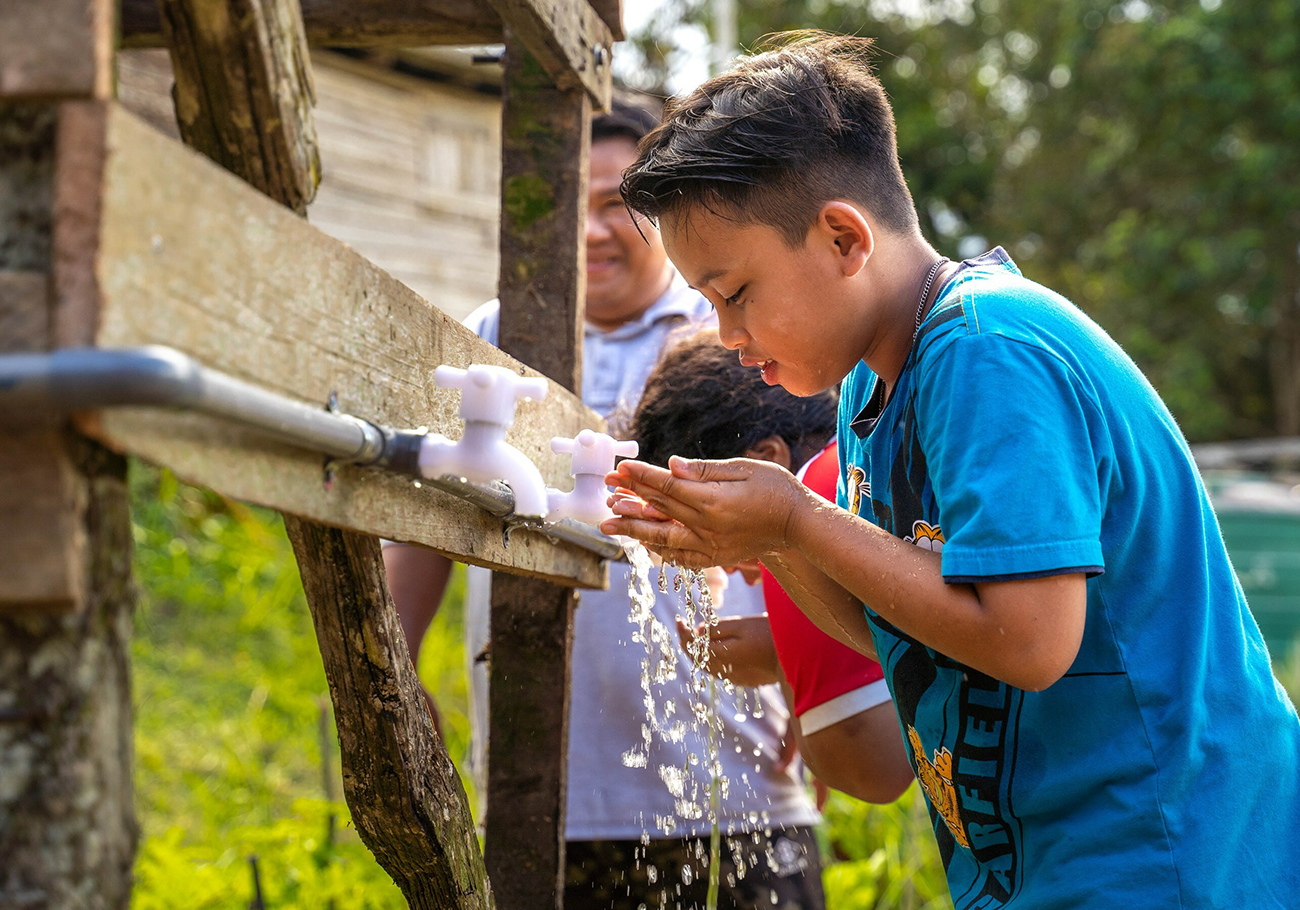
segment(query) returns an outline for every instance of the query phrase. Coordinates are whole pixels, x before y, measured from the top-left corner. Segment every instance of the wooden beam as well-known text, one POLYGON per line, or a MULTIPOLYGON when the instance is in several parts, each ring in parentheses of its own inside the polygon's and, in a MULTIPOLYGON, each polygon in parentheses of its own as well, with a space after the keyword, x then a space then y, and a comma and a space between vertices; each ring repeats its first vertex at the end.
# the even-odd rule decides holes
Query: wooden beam
POLYGON ((558 90, 521 42, 513 40, 507 46, 503 97, 499 299, 501 303, 500 347, 570 390, 580 390, 586 280, 585 231, 591 104, 583 92, 558 90))
MULTIPOLYGON (((557 87, 564 89, 584 88, 599 109, 608 110, 611 97, 611 57, 613 38, 610 29, 586 0, 489 0, 501 17, 507 28, 540 63, 557 87)), ((508 34, 507 43, 513 40, 508 34)))
MULTIPOLYGON (((60 299, 59 342, 115 347, 154 343, 172 346, 209 366, 303 401, 323 405, 334 391, 341 410, 373 421, 459 436, 458 393, 435 387, 432 373, 438 364, 491 363, 534 375, 348 248, 205 159, 112 104, 107 109, 102 199, 81 196, 83 205, 97 206, 98 250, 55 249, 63 268, 90 271, 100 297, 77 314, 66 312, 76 301, 60 299)), ((605 585, 604 567, 593 555, 524 530, 503 541, 500 522, 443 492, 365 468, 339 467, 330 489, 325 488, 320 457, 278 445, 209 418, 152 410, 112 409, 82 421, 87 431, 112 447, 166 466, 192 483, 341 528, 426 545, 458 560, 589 587, 605 585)), ((524 402, 508 439, 536 462, 550 485, 568 488, 566 459, 549 452, 549 439, 604 423, 566 390, 554 385, 545 401, 524 402)))
MULTIPOLYGON (((431 45, 470 45, 499 43, 504 39, 500 17, 484 0, 300 0, 308 43, 314 46, 378 46, 401 47, 431 45)), ((128 48, 165 46, 157 0, 120 0, 122 45, 128 48)))
POLYGON ((100 0, 5 0, 0 5, 0 99, 22 99, 107 98, 111 95, 114 40, 113 6, 100 0))
POLYGON ((308 52, 298 0, 159 0, 164 34, 169 46, 175 84, 173 92, 179 128, 183 141, 301 216, 315 195, 321 172, 312 111, 316 99, 308 52))
MULTIPOLYGON (((488 802, 485 856, 500 910, 531 910, 563 906, 569 686, 573 612, 576 602, 572 589, 497 573, 492 580, 488 802)), ((583 90, 560 91, 519 40, 507 43, 503 101, 503 151, 500 297, 502 350, 536 367, 566 388, 580 390, 585 289, 585 235, 591 102, 583 90)))
POLYGON ((623 0, 590 0, 591 5, 600 17, 610 29, 614 41, 622 41, 627 37, 623 21, 623 0))
POLYGON ((345 787, 354 822, 366 845, 394 879, 414 910, 490 910, 493 902, 467 800, 455 768, 434 731, 398 619, 384 582, 377 539, 295 520, 287 525, 296 553, 314 553, 315 570, 302 575, 319 642, 336 714, 345 787))

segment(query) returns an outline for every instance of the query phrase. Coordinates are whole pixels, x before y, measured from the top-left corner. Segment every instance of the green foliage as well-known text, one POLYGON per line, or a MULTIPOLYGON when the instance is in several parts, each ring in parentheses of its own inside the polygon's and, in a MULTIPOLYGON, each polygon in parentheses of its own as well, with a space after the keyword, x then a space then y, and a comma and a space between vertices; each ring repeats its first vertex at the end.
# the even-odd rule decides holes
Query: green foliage
MULTIPOLYGON (((322 663, 291 550, 277 514, 240 505, 177 482, 172 475, 134 463, 131 476, 136 578, 141 590, 134 647, 137 812, 142 829, 134 907, 245 908, 252 897, 252 879, 247 857, 256 853, 267 908, 381 908, 405 906, 399 892, 358 839, 341 798, 337 748, 322 663)), ((422 650, 425 683, 440 696, 444 734, 459 768, 469 743, 457 587, 422 650)))
POLYGON ((935 841, 931 819, 919 786, 912 786, 895 804, 872 806, 833 792, 823 812, 830 852, 838 860, 827 867, 823 876, 829 910, 941 910, 952 907, 944 871, 935 841))
MULTIPOLYGON (((739 5, 741 45, 751 48, 765 33, 814 28, 873 37, 879 52, 878 72, 894 104, 903 166, 929 239, 948 255, 967 255, 999 242, 1011 251, 1027 275, 1065 294, 1101 323, 1143 368, 1192 440, 1300 433, 1300 181, 1300 6, 1289 0, 1242 4, 1208 0, 1000 0, 892 2, 888 0, 759 0, 739 5)), ((672 0, 634 44, 646 63, 647 82, 662 84, 678 21, 708 26, 710 5, 702 0, 672 0)))

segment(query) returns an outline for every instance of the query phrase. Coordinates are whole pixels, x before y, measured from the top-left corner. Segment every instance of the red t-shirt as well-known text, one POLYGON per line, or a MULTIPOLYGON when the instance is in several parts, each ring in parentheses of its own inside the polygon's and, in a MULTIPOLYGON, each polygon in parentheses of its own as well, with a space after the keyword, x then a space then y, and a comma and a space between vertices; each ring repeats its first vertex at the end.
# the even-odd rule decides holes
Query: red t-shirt
MULTIPOLYGON (((816 732, 890 699, 881 665, 823 633, 803 613, 764 566, 763 573, 764 598, 779 661, 794 694, 794 714, 799 717, 804 735, 816 732)), ((836 443, 832 442, 802 468, 798 476, 805 485, 834 503, 839 470, 836 443)))

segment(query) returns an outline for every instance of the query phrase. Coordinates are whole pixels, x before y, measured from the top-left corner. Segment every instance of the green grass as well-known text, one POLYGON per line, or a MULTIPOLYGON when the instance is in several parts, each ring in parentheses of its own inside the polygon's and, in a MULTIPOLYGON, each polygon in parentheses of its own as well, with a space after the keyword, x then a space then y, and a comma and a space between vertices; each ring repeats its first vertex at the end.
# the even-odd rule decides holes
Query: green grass
MULTIPOLYGON (((256 855, 264 900, 268 908, 404 908, 400 893, 357 838, 341 800, 337 747, 331 719, 326 740, 320 736, 321 713, 328 710, 327 688, 321 659, 293 557, 277 514, 232 503, 178 482, 169 474, 133 464, 132 486, 136 581, 140 589, 133 654, 136 719, 136 801, 142 836, 136 871, 135 908, 248 908, 254 888, 249 856, 256 855)), ((459 765, 469 739, 457 595, 432 630, 422 657, 424 682, 440 694, 448 745, 459 765)))
MULTIPOLYGON (((254 891, 249 856, 256 856, 265 906, 277 910, 384 910, 406 906, 398 890, 361 844, 341 803, 337 747, 331 718, 326 739, 320 737, 322 710, 328 710, 326 679, 292 553, 277 514, 241 505, 179 483, 170 474, 133 463, 131 476, 136 579, 140 592, 134 652, 137 811, 143 833, 136 867, 135 910, 248 908, 254 891)), ((830 910, 938 910, 951 907, 927 811, 915 785, 897 803, 876 808, 832 794, 822 834, 828 865, 824 877, 830 910)), ((466 768, 469 734, 462 629, 463 576, 456 575, 449 599, 422 646, 420 676, 438 700, 448 748, 458 767, 466 768)), ((1279 666, 1279 677, 1295 699, 1300 690, 1299 649, 1279 666)))

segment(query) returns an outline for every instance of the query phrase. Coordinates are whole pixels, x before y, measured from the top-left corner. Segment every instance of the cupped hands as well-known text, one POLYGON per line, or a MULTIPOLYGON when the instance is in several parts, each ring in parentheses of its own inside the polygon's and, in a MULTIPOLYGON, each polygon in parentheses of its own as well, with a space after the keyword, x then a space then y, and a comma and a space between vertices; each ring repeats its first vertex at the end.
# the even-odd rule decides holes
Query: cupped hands
POLYGON ((786 469, 769 462, 746 459, 718 461, 684 459, 674 456, 666 468, 627 459, 605 478, 607 484, 617 489, 608 502, 616 516, 600 524, 603 533, 633 537, 668 561, 691 569, 734 564, 793 548, 799 515, 807 502, 806 489, 786 469))

